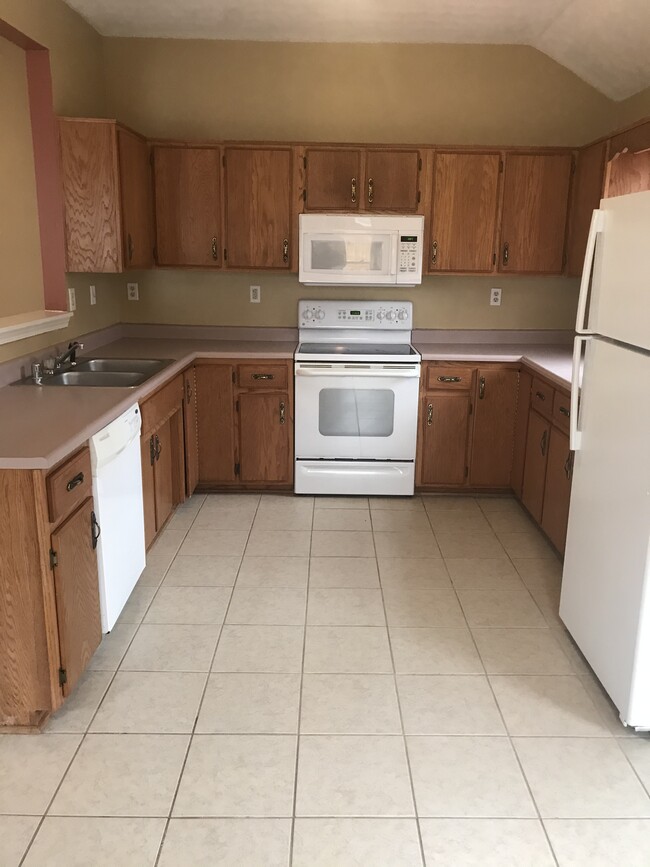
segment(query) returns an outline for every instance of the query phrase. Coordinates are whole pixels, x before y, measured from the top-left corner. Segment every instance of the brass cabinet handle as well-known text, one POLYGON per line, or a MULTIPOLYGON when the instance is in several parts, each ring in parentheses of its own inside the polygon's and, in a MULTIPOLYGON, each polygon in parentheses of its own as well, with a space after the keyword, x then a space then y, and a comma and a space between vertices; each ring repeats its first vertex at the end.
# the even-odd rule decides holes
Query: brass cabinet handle
POLYGON ((509 259, 509 243, 505 241, 503 248, 503 252, 502 261, 503 265, 508 265, 509 259))
POLYGON ((372 178, 368 178, 368 204, 372 204, 374 200, 374 182, 372 178))
POLYGON ((156 453, 155 440, 153 434, 150 438, 150 462, 152 467, 155 463, 156 457, 156 453))
POLYGON ((485 384, 486 386, 485 377, 481 376, 479 380, 479 399, 484 399, 485 395, 485 384))
POLYGON ((430 402, 427 406, 427 426, 432 426, 433 420, 433 406, 430 402))
POLYGON ((133 259, 134 247, 133 240, 131 235, 129 232, 127 235, 127 249, 128 259, 130 263, 133 259))
POLYGON ((546 454, 547 441, 548 437, 548 431, 544 429, 540 442, 540 446, 542 457, 546 454))
POLYGON ((431 262, 433 265, 437 264, 438 247, 438 243, 435 239, 432 243, 432 249, 431 262))
POLYGON ((251 375, 254 380, 271 380, 275 379, 273 374, 256 373, 251 375))
POLYGON ((289 259, 289 243, 288 239, 285 238, 283 241, 283 263, 287 263, 289 259))
POLYGON ((69 480, 66 486, 66 491, 70 492, 84 482, 84 472, 80 472, 69 480))
POLYGON ((559 408, 559 412, 563 415, 567 417, 567 418, 570 417, 570 411, 566 407, 560 406, 559 408))
POLYGON ((218 259, 217 236, 213 236, 211 240, 211 249, 213 261, 218 259))
POLYGON ((280 412, 280 416, 279 420, 281 425, 285 424, 285 404, 284 402, 280 402, 279 408, 280 412))
POLYGON ((540 391, 536 391, 536 396, 539 400, 544 401, 545 401, 546 397, 545 394, 540 391))
POLYGON ((156 460, 159 460, 162 449, 162 445, 159 439, 158 435, 155 435, 155 444, 156 442, 155 452, 156 460))
POLYGON ((357 180, 354 176, 351 180, 351 202, 356 204, 357 200, 357 180))
POLYGON ((566 460, 564 466, 564 470, 567 480, 571 480, 572 476, 573 462, 573 457, 572 452, 569 452, 566 460))
POLYGON ((437 376, 437 380, 442 383, 454 383, 461 382, 461 376, 437 376))
POLYGON ((96 516, 94 511, 91 511, 90 521, 91 525, 91 537, 92 547, 94 551, 97 547, 98 540, 101 534, 101 529, 99 524, 97 521, 96 516))
POLYGON ((186 400, 189 405, 190 402, 192 397, 193 391, 189 380, 190 379, 186 380, 186 400))

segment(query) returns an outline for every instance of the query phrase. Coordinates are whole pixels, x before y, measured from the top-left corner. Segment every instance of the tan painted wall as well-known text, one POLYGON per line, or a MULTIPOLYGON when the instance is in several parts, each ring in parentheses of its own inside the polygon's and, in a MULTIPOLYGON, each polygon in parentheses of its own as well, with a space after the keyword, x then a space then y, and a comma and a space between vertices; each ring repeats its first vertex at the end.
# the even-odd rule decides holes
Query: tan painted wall
POLYGON ((617 128, 623 127, 645 118, 650 118, 650 86, 627 99, 615 104, 616 121, 614 125, 617 128))
POLYGON ((31 127, 27 86, 25 51, 0 37, 0 131, 0 202, 0 261, 2 265, 0 273, 0 317, 42 309, 43 304, 43 282, 31 127))
POLYGON ((246 274, 214 274, 196 271, 162 270, 158 272, 143 272, 136 275, 140 290, 140 302, 122 301, 122 320, 129 322, 144 322, 295 327, 297 322, 297 303, 300 298, 381 299, 391 300, 397 297, 414 302, 415 328, 565 329, 574 326, 579 281, 565 278, 535 278, 507 277, 499 278, 442 276, 425 277, 422 285, 413 289, 374 288, 307 288, 298 283, 297 276, 266 273, 246 274), (503 298, 501 307, 489 307, 489 291, 492 286, 502 286, 503 298), (249 301, 250 284, 261 285, 262 303, 252 305, 249 301))
POLYGON ((185 138, 231 138, 462 144, 579 145, 609 130, 612 101, 542 53, 526 46, 309 44, 118 38, 104 41, 108 111, 148 135, 185 138))

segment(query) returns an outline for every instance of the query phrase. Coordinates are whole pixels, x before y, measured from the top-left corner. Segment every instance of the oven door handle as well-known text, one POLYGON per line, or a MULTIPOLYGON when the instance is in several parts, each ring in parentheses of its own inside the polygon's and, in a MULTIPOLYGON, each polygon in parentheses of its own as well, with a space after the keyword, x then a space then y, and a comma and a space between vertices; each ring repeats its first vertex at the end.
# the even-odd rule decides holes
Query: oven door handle
POLYGON ((420 365, 411 366, 380 367, 362 366, 351 366, 347 368, 305 367, 296 365, 295 372, 296 376, 319 377, 353 377, 376 378, 420 378, 420 365))

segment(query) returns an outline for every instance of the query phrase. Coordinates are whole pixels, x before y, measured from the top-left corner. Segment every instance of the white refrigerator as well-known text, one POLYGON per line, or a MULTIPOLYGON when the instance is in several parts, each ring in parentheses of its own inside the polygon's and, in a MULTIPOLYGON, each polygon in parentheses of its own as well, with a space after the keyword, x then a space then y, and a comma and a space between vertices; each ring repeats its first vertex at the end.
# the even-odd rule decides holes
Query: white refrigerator
POLYGON ((572 489, 559 615, 619 711, 623 723, 638 729, 650 729, 650 191, 603 200, 592 218, 579 300, 574 350, 571 425, 571 446, 575 451, 572 489), (579 373, 584 355, 581 388, 579 373))

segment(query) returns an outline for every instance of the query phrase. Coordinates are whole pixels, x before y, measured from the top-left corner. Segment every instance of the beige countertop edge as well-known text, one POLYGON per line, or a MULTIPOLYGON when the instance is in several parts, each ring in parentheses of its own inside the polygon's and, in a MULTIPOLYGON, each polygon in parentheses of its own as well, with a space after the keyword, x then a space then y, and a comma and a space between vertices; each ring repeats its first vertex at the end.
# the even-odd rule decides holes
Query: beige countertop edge
MULTIPOLYGON (((226 350, 222 347, 211 350, 203 347, 188 351, 176 358, 168 367, 136 389, 80 389, 51 388, 39 390, 51 407, 58 394, 65 390, 70 399, 74 395, 90 397, 96 409, 89 407, 87 419, 72 436, 62 437, 57 446, 43 455, 8 456, 0 454, 0 469, 35 470, 48 470, 85 444, 87 440, 136 402, 142 401, 197 359, 247 359, 264 358, 292 359, 295 349, 295 343, 265 343, 257 348, 234 346, 226 350)), ((563 388, 570 389, 571 363, 571 347, 553 345, 517 346, 512 345, 430 344, 416 343, 416 347, 424 360, 494 362, 522 362, 563 388)), ((111 350, 105 354, 119 358, 118 349, 123 351, 135 341, 126 339, 109 345, 111 350)), ((3 398, 7 393, 30 388, 30 386, 7 386, 0 390, 0 413, 2 409, 3 398)), ((159 357, 164 356, 164 347, 160 346, 162 352, 156 353, 159 357)))

